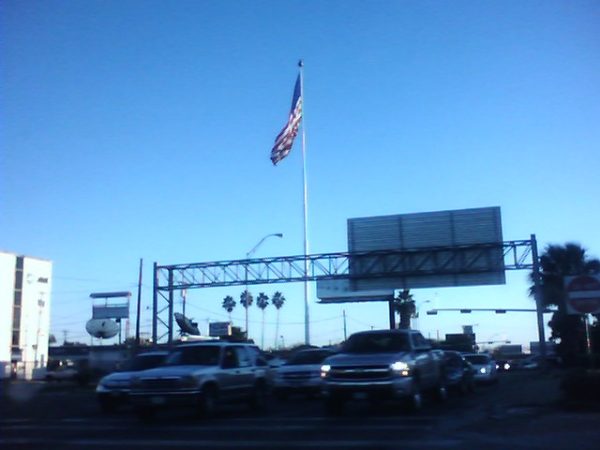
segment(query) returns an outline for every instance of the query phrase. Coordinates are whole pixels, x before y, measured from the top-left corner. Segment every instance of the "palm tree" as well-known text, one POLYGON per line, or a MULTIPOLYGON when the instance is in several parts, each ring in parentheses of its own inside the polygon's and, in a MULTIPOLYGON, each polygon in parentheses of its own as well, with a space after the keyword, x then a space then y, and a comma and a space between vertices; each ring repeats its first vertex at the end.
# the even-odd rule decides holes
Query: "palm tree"
POLYGON ((237 303, 236 302, 232 297, 228 295, 223 299, 222 306, 228 313, 229 315, 229 322, 232 323, 231 314, 237 303))
POLYGON ((412 295, 409 289, 405 289, 399 293, 398 297, 394 299, 394 310, 399 314, 400 318, 399 328, 404 329, 410 329, 410 324, 411 318, 415 316, 416 310, 415 302, 412 295))
POLYGON ((262 325, 261 344, 261 348, 264 349, 264 338, 265 316, 265 310, 266 308, 269 304, 269 297, 263 293, 261 292, 257 298, 257 305, 262 311, 262 325))
POLYGON ((272 303, 275 308, 276 308, 277 312, 276 322, 275 341, 275 347, 277 347, 277 343, 279 335, 279 322, 280 310, 281 308, 284 304, 286 299, 285 298, 281 292, 277 291, 273 295, 272 299, 272 303))
POLYGON ((240 302, 245 309, 245 326, 247 339, 249 337, 248 328, 248 310, 251 305, 252 305, 253 301, 253 297, 251 293, 246 289, 241 293, 240 298, 240 302))
MULTIPOLYGON (((541 284, 539 294, 542 305, 546 307, 551 306, 558 307, 548 325, 552 330, 551 339, 558 342, 557 351, 567 365, 573 364, 576 360, 576 355, 582 353, 585 347, 585 326, 581 316, 567 314, 566 307, 567 294, 563 285, 564 276, 592 274, 600 273, 600 260, 588 256, 585 249, 578 244, 568 243, 564 245, 548 245, 540 258, 540 270, 541 284)), ((535 286, 531 285, 529 293, 534 298, 535 286)), ((533 282, 533 272, 529 277, 533 282)))

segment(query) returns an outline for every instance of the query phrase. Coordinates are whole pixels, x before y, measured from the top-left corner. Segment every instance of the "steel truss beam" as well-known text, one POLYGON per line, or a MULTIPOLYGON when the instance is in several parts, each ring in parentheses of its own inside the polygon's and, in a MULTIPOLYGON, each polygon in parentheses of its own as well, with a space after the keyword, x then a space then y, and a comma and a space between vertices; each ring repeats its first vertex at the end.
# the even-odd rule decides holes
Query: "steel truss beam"
POLYGON ((153 342, 168 335, 168 341, 172 342, 173 330, 173 292, 177 290, 248 285, 340 279, 396 278, 434 275, 454 275, 532 269, 534 264, 526 261, 532 253, 533 240, 506 241, 496 244, 482 244, 407 250, 392 250, 354 253, 346 252, 209 262, 154 266, 154 297, 153 342), (490 250, 502 251, 505 264, 490 268, 489 259, 490 250), (168 330, 159 338, 157 331, 159 322, 168 330), (158 305, 159 296, 167 305, 159 310, 158 305), (168 309, 166 321, 158 316, 168 309), (308 267, 306 273, 304 266, 305 259, 308 267))

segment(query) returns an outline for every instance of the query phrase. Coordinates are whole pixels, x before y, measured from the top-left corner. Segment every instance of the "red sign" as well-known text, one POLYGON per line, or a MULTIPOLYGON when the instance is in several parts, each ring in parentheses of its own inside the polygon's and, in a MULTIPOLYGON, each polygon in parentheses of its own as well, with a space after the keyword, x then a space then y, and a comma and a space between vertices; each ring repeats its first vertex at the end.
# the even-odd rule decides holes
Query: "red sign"
POLYGON ((567 312, 570 314, 595 314, 600 313, 600 275, 582 275, 571 277, 565 277, 565 285, 568 295, 567 302, 567 312))

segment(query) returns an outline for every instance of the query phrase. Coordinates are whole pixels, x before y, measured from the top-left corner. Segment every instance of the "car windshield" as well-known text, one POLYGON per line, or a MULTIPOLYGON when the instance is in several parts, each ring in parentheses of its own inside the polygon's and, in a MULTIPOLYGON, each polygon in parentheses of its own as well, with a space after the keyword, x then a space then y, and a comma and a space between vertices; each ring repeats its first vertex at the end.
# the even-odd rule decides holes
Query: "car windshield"
POLYGON ((184 347, 174 350, 167 358, 164 365, 196 365, 215 366, 219 364, 220 347, 214 346, 192 346, 188 347, 184 347))
POLYGON ((350 337, 344 346, 345 353, 384 353, 406 351, 410 351, 410 345, 408 339, 408 335, 403 333, 367 333, 363 334, 357 334, 350 337))
POLYGON ((164 363, 165 359, 165 355, 138 355, 125 363, 122 368, 123 371, 139 371, 148 369, 156 367, 164 363))
POLYGON ((468 361, 473 364, 486 364, 490 362, 490 358, 488 356, 484 355, 464 355, 464 358, 468 361))
POLYGON ((295 354, 285 365, 292 365, 315 364, 319 364, 327 357, 331 355, 331 352, 325 351, 302 351, 295 354))

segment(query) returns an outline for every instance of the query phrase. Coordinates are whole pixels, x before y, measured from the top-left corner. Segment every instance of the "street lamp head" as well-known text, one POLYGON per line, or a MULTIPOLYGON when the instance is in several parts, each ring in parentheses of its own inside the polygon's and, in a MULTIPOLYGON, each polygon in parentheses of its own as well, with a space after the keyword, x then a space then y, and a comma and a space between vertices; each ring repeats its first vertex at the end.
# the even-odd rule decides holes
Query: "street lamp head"
POLYGON ((283 233, 275 233, 274 236, 281 238, 283 237, 283 233))

